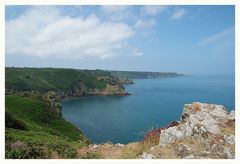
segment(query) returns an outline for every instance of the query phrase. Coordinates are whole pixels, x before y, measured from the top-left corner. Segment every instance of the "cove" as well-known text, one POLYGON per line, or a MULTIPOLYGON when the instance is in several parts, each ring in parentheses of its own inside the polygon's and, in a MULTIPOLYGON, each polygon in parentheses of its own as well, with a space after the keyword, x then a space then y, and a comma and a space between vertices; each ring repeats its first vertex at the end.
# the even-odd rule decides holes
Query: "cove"
POLYGON ((234 76, 183 76, 182 77, 155 79, 135 79, 133 85, 126 85, 125 89, 133 95, 127 96, 93 96, 62 100, 62 113, 64 118, 82 130, 83 133, 94 143, 100 143, 109 141, 115 143, 123 143, 125 144, 132 141, 141 141, 147 130, 157 127, 165 126, 175 120, 179 121, 184 104, 195 102, 201 102, 224 105, 229 111, 235 108, 235 91, 234 76))

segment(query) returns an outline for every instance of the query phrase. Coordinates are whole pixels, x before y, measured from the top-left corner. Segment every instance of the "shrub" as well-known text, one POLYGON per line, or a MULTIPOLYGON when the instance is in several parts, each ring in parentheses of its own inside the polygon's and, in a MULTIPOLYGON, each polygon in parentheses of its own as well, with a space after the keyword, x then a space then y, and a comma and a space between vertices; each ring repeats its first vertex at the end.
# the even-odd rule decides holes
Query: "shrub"
POLYGON ((6 149, 5 157, 9 159, 35 159, 37 158, 42 159, 46 159, 50 156, 49 151, 46 151, 46 148, 42 147, 44 146, 36 145, 25 145, 15 149, 10 147, 9 145, 6 149))
POLYGON ((12 116, 12 114, 7 111, 5 113, 5 127, 10 128, 18 129, 21 130, 25 130, 27 129, 26 126, 22 121, 18 120, 12 116))

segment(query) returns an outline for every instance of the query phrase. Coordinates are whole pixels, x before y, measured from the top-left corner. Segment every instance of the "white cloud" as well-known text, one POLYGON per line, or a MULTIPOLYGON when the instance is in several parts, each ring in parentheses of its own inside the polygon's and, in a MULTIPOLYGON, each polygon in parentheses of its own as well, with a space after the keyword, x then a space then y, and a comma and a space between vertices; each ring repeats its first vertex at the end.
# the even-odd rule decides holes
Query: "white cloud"
POLYGON ((166 10, 168 6, 158 5, 147 5, 149 6, 144 6, 142 9, 142 14, 153 15, 159 14, 160 13, 166 10))
POLYGON ((170 18, 172 20, 176 20, 182 18, 184 15, 185 17, 186 11, 184 8, 179 8, 177 9, 176 9, 170 18))
POLYGON ((135 28, 143 29, 147 29, 152 27, 156 25, 156 21, 154 19, 142 20, 144 19, 141 19, 137 20, 137 21, 135 25, 135 28))
POLYGON ((6 22, 6 53, 15 55, 20 54, 42 57, 65 58, 69 59, 70 58, 74 59, 94 57, 103 58, 114 56, 113 51, 122 46, 119 45, 125 44, 128 38, 132 36, 134 33, 133 29, 124 23, 104 22, 95 15, 93 14, 83 18, 77 17, 73 18, 69 16, 61 14, 58 8, 53 6, 49 7, 34 7, 28 10, 22 15, 16 18, 6 22))
POLYGON ((233 41, 234 35, 234 27, 229 27, 231 28, 225 29, 225 30, 210 36, 203 39, 196 44, 200 46, 217 45, 215 44, 220 45, 218 44, 223 45, 228 45, 230 40, 231 41, 235 42, 233 41))

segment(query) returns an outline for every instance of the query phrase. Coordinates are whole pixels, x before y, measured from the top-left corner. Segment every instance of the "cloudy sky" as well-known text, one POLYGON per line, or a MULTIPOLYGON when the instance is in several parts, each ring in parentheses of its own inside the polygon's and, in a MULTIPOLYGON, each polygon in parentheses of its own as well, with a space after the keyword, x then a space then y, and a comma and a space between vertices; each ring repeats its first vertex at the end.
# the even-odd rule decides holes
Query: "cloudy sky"
POLYGON ((86 69, 99 69, 153 71, 161 71, 176 72, 188 74, 234 74, 234 37, 235 33, 234 10, 234 6, 6 6, 6 66, 45 67, 62 67, 86 69))

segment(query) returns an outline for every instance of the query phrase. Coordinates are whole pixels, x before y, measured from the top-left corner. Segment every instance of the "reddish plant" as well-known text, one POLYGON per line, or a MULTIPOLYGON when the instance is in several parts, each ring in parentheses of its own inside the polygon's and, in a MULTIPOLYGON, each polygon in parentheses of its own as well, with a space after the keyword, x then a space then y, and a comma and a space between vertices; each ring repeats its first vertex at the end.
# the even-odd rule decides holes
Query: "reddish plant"
POLYGON ((144 137, 143 142, 148 142, 152 144, 157 144, 159 143, 161 131, 167 128, 172 127, 179 125, 179 122, 175 121, 171 122, 166 128, 164 127, 157 128, 152 130, 149 130, 144 137))

